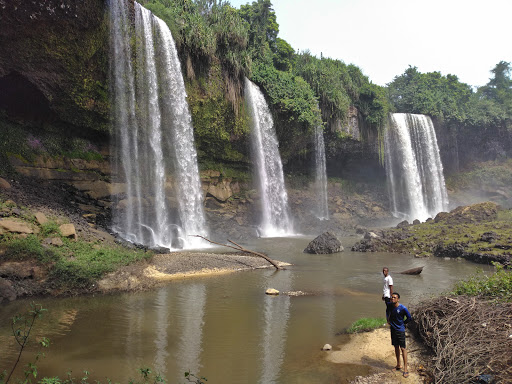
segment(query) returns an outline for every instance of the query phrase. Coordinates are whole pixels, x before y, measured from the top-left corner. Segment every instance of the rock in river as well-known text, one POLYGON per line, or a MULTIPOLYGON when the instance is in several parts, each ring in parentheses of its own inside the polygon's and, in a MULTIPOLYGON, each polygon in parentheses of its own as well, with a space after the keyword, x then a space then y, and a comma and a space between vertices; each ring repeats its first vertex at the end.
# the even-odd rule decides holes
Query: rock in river
POLYGON ((344 249, 341 243, 333 233, 329 232, 325 232, 317 237, 309 243, 307 247, 304 249, 304 253, 319 254, 328 254, 333 253, 342 252, 344 249))

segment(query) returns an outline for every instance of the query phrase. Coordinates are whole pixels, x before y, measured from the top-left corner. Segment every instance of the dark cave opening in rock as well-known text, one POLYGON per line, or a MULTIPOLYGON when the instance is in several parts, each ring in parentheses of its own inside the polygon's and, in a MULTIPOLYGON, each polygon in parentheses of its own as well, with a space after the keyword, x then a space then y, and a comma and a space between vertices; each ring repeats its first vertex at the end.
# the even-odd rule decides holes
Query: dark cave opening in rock
POLYGON ((21 121, 32 124, 36 126, 42 126, 45 124, 54 122, 57 118, 56 114, 52 111, 48 100, 38 88, 24 76, 14 71, 0 79, 0 110, 4 110, 7 115, 10 119, 21 121))

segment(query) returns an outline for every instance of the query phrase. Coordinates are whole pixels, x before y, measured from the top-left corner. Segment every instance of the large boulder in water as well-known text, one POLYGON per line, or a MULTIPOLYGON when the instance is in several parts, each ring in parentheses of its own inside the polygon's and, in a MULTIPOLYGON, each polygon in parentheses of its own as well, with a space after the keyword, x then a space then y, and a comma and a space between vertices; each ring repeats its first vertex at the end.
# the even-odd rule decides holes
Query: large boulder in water
POLYGON ((328 254, 333 253, 342 252, 344 249, 341 243, 333 233, 329 232, 325 232, 317 237, 309 243, 307 247, 304 249, 304 253, 319 254, 328 254))

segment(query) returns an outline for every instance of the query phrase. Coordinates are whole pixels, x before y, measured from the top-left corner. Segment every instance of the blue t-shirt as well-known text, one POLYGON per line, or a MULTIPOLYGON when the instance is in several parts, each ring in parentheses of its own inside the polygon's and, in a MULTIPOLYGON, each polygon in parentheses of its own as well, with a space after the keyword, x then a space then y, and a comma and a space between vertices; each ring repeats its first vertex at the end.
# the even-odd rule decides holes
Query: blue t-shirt
POLYGON ((390 327, 397 331, 405 332, 405 325, 412 319, 411 315, 406 307, 401 304, 399 304, 396 308, 392 303, 388 304, 390 310, 389 321, 390 327))

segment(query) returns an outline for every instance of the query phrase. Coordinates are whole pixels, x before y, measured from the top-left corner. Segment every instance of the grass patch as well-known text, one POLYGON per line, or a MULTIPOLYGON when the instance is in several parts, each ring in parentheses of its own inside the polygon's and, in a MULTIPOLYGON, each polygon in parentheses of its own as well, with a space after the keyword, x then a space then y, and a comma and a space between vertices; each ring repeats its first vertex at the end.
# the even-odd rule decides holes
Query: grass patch
POLYGON ((351 334, 363 332, 368 332, 381 327, 386 324, 386 318, 361 318, 352 324, 345 332, 351 334))
POLYGON ((61 236, 61 231, 60 233, 59 225, 54 221, 48 221, 47 223, 41 224, 41 235, 45 237, 52 236, 61 236))
POLYGON ((4 251, 4 259, 16 261, 34 260, 48 269, 49 273, 49 281, 54 286, 64 289, 74 290, 72 289, 86 290, 92 287, 94 283, 104 275, 115 270, 120 267, 145 259, 149 259, 154 253, 128 249, 118 245, 104 246, 100 247, 95 244, 82 241, 74 241, 60 236, 60 232, 54 223, 50 222, 44 225, 39 235, 30 234, 25 238, 9 234, 3 236, 0 240, 0 246, 4 251), (62 238, 63 245, 59 247, 48 245, 43 245, 42 241, 49 235, 62 238))
POLYGON ((490 276, 484 275, 481 269, 467 280, 461 281, 456 284, 453 293, 455 295, 482 296, 500 301, 504 301, 508 302, 512 301, 512 271, 504 269, 504 267, 497 263, 493 263, 496 268, 496 272, 490 276))
POLYGON ((4 256, 5 260, 21 261, 30 260, 36 260, 41 264, 47 265, 46 264, 57 261, 60 258, 54 249, 43 247, 38 236, 32 234, 24 238, 11 235, 4 235, 1 240, 0 244, 4 250, 4 256))

